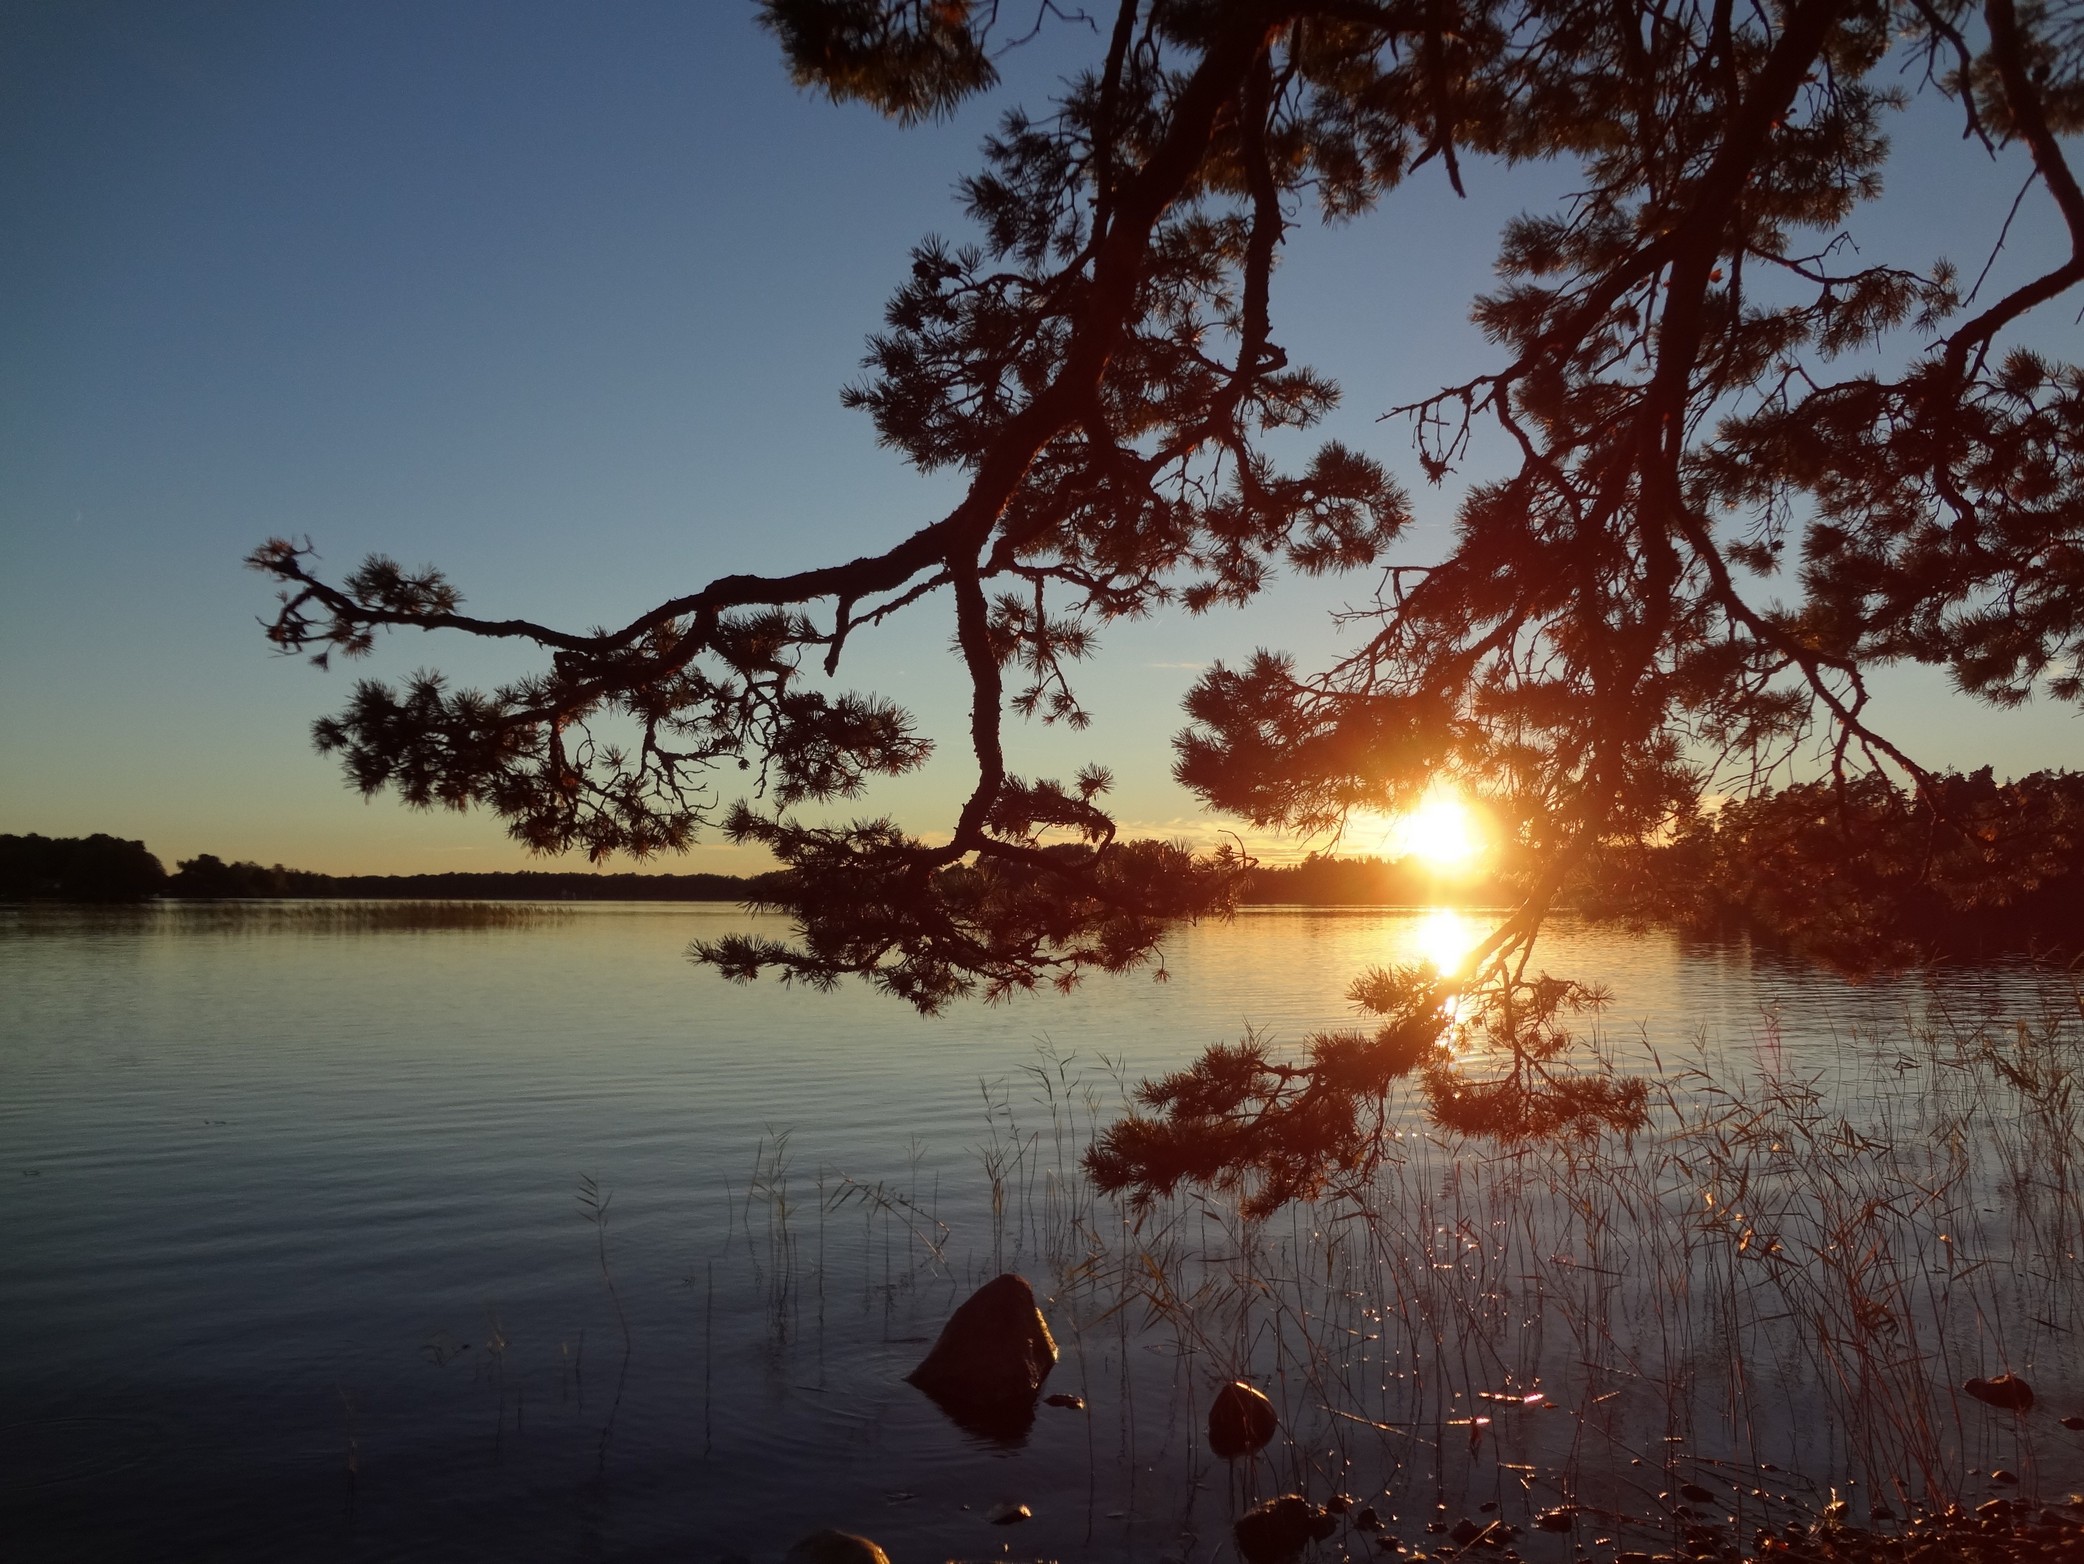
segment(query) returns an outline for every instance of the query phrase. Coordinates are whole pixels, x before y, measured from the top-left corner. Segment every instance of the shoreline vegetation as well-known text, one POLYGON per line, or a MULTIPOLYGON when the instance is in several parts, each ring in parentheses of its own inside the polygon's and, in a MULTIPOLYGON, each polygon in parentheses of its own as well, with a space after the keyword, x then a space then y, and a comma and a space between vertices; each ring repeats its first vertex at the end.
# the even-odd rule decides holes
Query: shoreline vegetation
MULTIPOLYGON (((2069 961, 2084 951, 2084 772, 2046 771, 2001 784, 1987 770, 1933 777, 1924 796, 1909 795, 1882 779, 1803 784, 1693 814, 1653 843, 1592 854, 1569 881, 1558 905, 1596 919, 1668 927, 1699 937, 1752 937, 1823 965, 1856 971, 2022 955, 2069 961)), ((341 876, 199 855, 168 871, 143 843, 105 835, 60 839, 0 834, 0 903, 275 900, 787 902, 786 871, 752 875, 533 870, 341 876)), ((1413 859, 1317 855, 1292 865, 1250 867, 1238 898, 1244 905, 1499 907, 1520 900, 1522 873, 1507 845, 1486 874, 1446 876, 1413 859)))
POLYGON ((944 1224, 901 1189, 807 1175, 785 1129, 761 1143, 741 1222, 745 1264, 777 1361, 817 1336, 826 1297, 853 1293, 844 1275, 826 1276, 828 1218, 859 1212, 911 1261, 881 1293, 942 1286, 955 1303, 981 1278, 1011 1271, 1033 1278, 1066 1356, 1062 1381, 1155 1440, 1187 1443, 1185 1488, 1231 1488, 1233 1514, 1283 1495, 1323 1528, 1259 1558, 1236 1526, 1239 1558, 1587 1559, 1603 1564, 1865 1564, 2071 1560, 2084 1545, 2078 1328, 2084 1297, 2084 1127, 2075 1108, 2081 996, 2057 981, 2001 1016, 1957 1013, 1936 1001, 1895 1028, 1857 1029, 1814 1054, 1815 1033, 1665 1055, 1606 1036, 1618 1067, 1658 1070, 1648 1123, 1628 1141, 1532 1140, 1501 1148, 1413 1118, 1411 1100, 1392 1094, 1390 1155, 1380 1165, 1270 1219, 1252 1217, 1235 1191, 1167 1194, 1140 1210, 1071 1175, 1125 1083, 1043 1047, 1021 1078, 985 1087, 992 1139, 975 1150, 991 1189, 988 1230, 944 1224), (1202 1440, 1213 1387, 1240 1380, 1273 1405, 1278 1436, 1244 1469, 1202 1440), (1178 1366, 1169 1394, 1118 1381, 1085 1365, 1127 1362, 1142 1349, 1178 1366))

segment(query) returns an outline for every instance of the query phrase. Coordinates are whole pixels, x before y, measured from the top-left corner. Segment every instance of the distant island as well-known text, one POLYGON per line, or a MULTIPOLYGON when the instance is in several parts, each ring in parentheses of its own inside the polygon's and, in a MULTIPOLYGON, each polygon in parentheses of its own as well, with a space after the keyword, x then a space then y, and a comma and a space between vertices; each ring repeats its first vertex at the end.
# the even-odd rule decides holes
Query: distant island
MULTIPOLYGON (((2084 955, 2084 772, 2046 771, 2001 784, 1986 770, 1934 777, 1923 801, 1878 778, 1800 784, 1698 814, 1653 844, 1592 853, 1565 888, 1558 904, 1595 918, 1675 928, 1692 936, 1750 936, 1810 960, 1851 969, 2029 953, 2068 960, 2084 955)), ((144 844, 98 833, 82 839, 0 834, 0 902, 287 899, 758 902, 780 887, 780 874, 616 873, 553 870, 345 876, 197 855, 169 873, 144 844)), ((1522 892, 1509 857, 1488 875, 1446 879, 1414 860, 1312 855, 1297 864, 1249 869, 1239 899, 1250 905, 1495 907, 1516 904, 1522 892)))
POLYGON ((160 898, 191 900, 283 899, 743 901, 756 898, 765 875, 741 876, 710 873, 599 873, 568 871, 447 872, 403 875, 338 875, 246 861, 228 863, 210 853, 179 862, 171 875, 143 843, 98 834, 83 838, 49 838, 37 835, 0 835, 0 902, 55 901, 94 903, 140 902, 160 898))
MULTIPOLYGON (((143 843, 99 834, 84 839, 0 834, 0 901, 137 902, 161 898, 196 900, 344 898, 348 899, 744 902, 758 900, 776 877, 773 873, 744 876, 712 873, 545 871, 447 872, 400 875, 336 875, 248 861, 227 862, 209 853, 179 862, 171 875, 143 843)), ((1415 865, 1375 858, 1346 859, 1313 855, 1298 865, 1252 869, 1243 899, 1251 904, 1294 903, 1323 905, 1506 904, 1515 897, 1511 887, 1491 878, 1444 883, 1415 865)))

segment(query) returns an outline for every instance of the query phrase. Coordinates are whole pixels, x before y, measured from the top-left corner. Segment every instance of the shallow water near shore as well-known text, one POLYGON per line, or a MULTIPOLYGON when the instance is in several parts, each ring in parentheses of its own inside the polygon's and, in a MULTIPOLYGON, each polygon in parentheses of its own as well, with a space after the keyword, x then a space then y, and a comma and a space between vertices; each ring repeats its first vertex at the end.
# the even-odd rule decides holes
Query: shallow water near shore
MULTIPOLYGON (((1183 1202, 1133 1228, 1077 1179, 1076 1150, 1122 1110, 1122 1088, 1253 1027, 1279 1045, 1353 1020, 1340 995, 1355 971, 1470 935, 1475 920, 1425 912, 1266 909, 1179 933, 1163 985, 1140 976, 928 1021, 857 986, 835 995, 726 983, 682 960, 687 942, 754 922, 725 905, 591 905, 441 928, 279 909, 0 910, 0 1533, 27 1558, 777 1558, 792 1539, 826 1524, 874 1535, 895 1557, 1218 1558, 1241 1505, 1293 1485, 1373 1495, 1413 1547, 1430 1521, 1577 1501, 1628 1521, 1657 1517, 1669 1443, 1772 1488, 1745 1464, 1774 1443, 1807 1453, 1810 1504, 1841 1480, 1875 1485, 1893 1453, 1829 1427, 1814 1379, 1844 1355, 1783 1364, 1762 1337, 1756 1360, 1787 1380, 1741 1391, 1748 1445, 1696 1411, 1746 1353, 1723 1336, 1757 1286, 1732 1235, 1729 1285, 1708 1279, 1720 1236, 1601 1302, 1579 1174, 1413 1137, 1394 1220, 1449 1234, 1483 1271, 1433 1297, 1396 1270, 1414 1261, 1405 1229, 1328 1204, 1244 1232, 1218 1203, 1183 1202), (1083 1396, 1083 1411, 1044 1406, 1025 1441, 1001 1444, 960 1431, 901 1379, 969 1288, 1005 1268, 1034 1280, 1064 1351, 1049 1388, 1083 1396), (1233 1371, 1269 1384, 1295 1437, 1249 1465, 1214 1462, 1198 1437, 1210 1392, 1233 1371), (1684 1403, 1624 1378, 1566 1387, 1563 1363, 1627 1364, 1646 1330, 1695 1366, 1684 1403), (1556 1213, 1523 1222, 1536 1249, 1584 1238, 1532 1281, 1498 1232, 1540 1178, 1556 1213), (1565 1325, 1617 1307, 1599 1343, 1561 1341, 1565 1325), (1034 1520, 998 1529, 985 1516, 1005 1500, 1029 1504, 1034 1520), (1479 1326, 1430 1319, 1473 1299, 1479 1326)), ((2027 972, 1991 969, 1854 987, 1735 948, 1562 924, 1540 964, 1614 990, 1598 1028, 1623 1068, 1660 1067, 1690 1112, 1721 1083, 1809 1083, 1858 1095, 1926 1153, 1977 1120, 1917 1118, 1923 1074, 1954 1070, 1933 1038, 2041 1025, 2051 991, 2027 972)), ((1940 1323, 1876 1325, 1875 1396, 1921 1354, 1932 1386, 2007 1367, 2032 1375, 2048 1413, 2084 1411, 2069 1191, 2000 1194, 1961 1174, 1948 1206, 1903 1217, 1937 1244, 2047 1262, 2048 1282, 2030 1294, 1924 1287, 1940 1323)), ((1962 1410, 1956 1397, 1920 1458, 2020 1470, 2029 1488, 2084 1485, 2084 1436, 1962 1410)), ((1903 1297, 1860 1280, 1847 1307, 1904 1311, 1903 1297)), ((1666 1186, 1642 1182, 1642 1229, 1657 1230, 1666 1186)), ((2076 1053, 2059 1017, 2043 1048, 2076 1053)))

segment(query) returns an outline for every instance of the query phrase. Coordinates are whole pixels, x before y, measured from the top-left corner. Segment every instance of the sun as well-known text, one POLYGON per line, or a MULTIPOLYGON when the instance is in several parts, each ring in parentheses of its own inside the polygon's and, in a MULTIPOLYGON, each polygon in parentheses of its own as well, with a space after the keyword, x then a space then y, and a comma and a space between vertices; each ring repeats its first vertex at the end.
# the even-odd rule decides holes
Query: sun
POLYGON ((1474 867, 1486 851, 1484 832, 1476 814, 1459 796, 1445 790, 1431 793, 1414 808, 1396 817, 1390 826, 1389 853, 1396 858, 1413 859, 1437 873, 1463 873, 1474 867))

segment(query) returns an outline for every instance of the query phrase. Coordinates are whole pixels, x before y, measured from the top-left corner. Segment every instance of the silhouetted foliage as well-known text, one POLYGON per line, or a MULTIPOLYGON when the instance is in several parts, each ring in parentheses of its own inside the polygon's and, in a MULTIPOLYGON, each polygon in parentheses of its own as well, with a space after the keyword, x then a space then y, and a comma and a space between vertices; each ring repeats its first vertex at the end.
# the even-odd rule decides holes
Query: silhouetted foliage
POLYGON ((167 895, 181 899, 239 899, 324 897, 336 894, 333 877, 317 873, 290 869, 279 863, 266 867, 248 860, 228 864, 214 855, 205 853, 177 863, 177 871, 164 888, 167 895))
POLYGON ((762 893, 772 876, 745 877, 716 874, 612 874, 533 871, 452 872, 404 875, 332 875, 244 861, 228 864, 207 853, 179 862, 178 871, 166 884, 165 894, 182 899, 293 899, 326 898, 403 900, 574 900, 749 901, 762 893))
POLYGON ((1392 1091, 1410 1077, 1433 1120, 1448 1129, 1510 1141, 1590 1134, 1603 1127, 1634 1130, 1647 1120, 1647 1082, 1572 1066, 1571 1016, 1598 1007, 1604 996, 1579 984, 1547 977, 1494 984, 1456 1010, 1433 970, 1373 968, 1355 980, 1347 994, 1358 1010, 1384 1018, 1374 1030, 1313 1034, 1300 1061, 1277 1061, 1256 1038, 1207 1050, 1193 1066, 1137 1088, 1140 1109, 1104 1132, 1084 1158, 1088 1174, 1103 1192, 1125 1192, 1140 1207, 1189 1183, 1238 1192, 1247 1216, 1267 1216, 1292 1199, 1314 1197, 1343 1182, 1364 1183, 1385 1151, 1392 1091), (1464 1068, 1442 1038, 1456 1028, 1505 1065, 1492 1072, 1464 1068))
POLYGON ((137 902, 158 895, 169 879, 161 863, 140 841, 127 841, 99 833, 84 838, 54 839, 36 835, 0 835, 0 901, 137 902))
POLYGON ((1443 875, 1412 859, 1345 858, 1312 854, 1299 863, 1281 866, 1255 865, 1245 876, 1238 898, 1241 903, 1337 906, 1434 906, 1505 907, 1517 902, 1521 886, 1505 874, 1489 873, 1479 876, 1443 875))
MULTIPOLYGON (((780 857, 796 941, 722 941, 699 952, 733 977, 866 978, 926 1009, 1153 960, 1167 919, 1230 906, 1247 862, 1116 840, 1097 770, 1066 786, 1013 777, 1001 741, 1005 714, 1081 727, 1075 673, 1108 624, 1171 604, 1191 613, 1251 600, 1273 573, 1383 568, 1374 597, 1343 610, 1355 649, 1320 673, 1271 652, 1209 669, 1190 698, 1176 774, 1208 803, 1268 829, 1323 830, 1358 808, 1397 811, 1443 777, 1486 795, 1528 864, 1519 908, 1478 954, 1486 1005, 1505 1017, 1541 918, 1586 855, 1682 827, 1709 792, 1753 789, 1820 744, 1838 786, 1891 762, 1940 810, 1917 762, 1869 724, 1866 674, 1881 663, 1924 662, 1986 700, 2079 699, 2084 640, 2084 377, 2030 345, 2035 313, 2084 284, 2084 197, 2059 138, 2084 125, 2084 36, 2067 13, 1994 0, 1789 0, 1776 8, 1652 0, 1121 0, 1098 20, 1046 6, 1032 20, 1090 42, 1090 61, 1040 114, 1008 109, 961 192, 974 238, 921 243, 846 398, 910 464, 959 475, 955 506, 874 553, 785 575, 726 575, 600 631, 471 616, 446 576, 377 558, 329 579, 308 544, 271 540, 250 559, 283 589, 269 638, 284 653, 361 655, 386 627, 456 630, 540 647, 543 671, 482 694, 422 673, 399 687, 366 680, 316 734, 364 793, 392 788, 414 805, 491 806, 532 849, 642 854, 682 848, 705 823, 780 857), (1395 559, 1411 505, 1378 459, 1331 441, 1284 462, 1338 391, 1280 345, 1275 260, 1294 223, 1361 219, 1418 176, 1463 186, 1508 162, 1553 172, 1554 205, 1504 225, 1494 284, 1471 304, 1493 352, 1404 414, 1424 477, 1439 483, 1495 428, 1501 473, 1466 489, 1444 558, 1395 559), (1922 93, 1980 144, 2022 146, 2065 231, 2028 283, 1987 299, 1944 258, 1839 242, 1890 169, 1889 121, 1922 93), (809 687, 837 675, 849 638, 930 603, 949 608, 969 687, 974 786, 940 842, 879 818, 832 824, 799 816, 917 765, 929 751, 907 712, 879 697, 809 687)), ((1001 7, 971 0, 768 0, 762 9, 798 81, 906 121, 945 113, 996 83, 1001 7)), ((1237 1112, 1266 1118, 1304 1084, 1250 1074, 1237 1112)), ((1432 1017, 1444 978, 1418 974, 1392 1009, 1432 1017)), ((1520 1112, 1497 1097, 1440 1098, 1501 1117, 1520 1112)), ((2004 236, 1952 231, 1974 258, 2004 236)), ((1384 243, 1429 242, 1391 217, 1384 243)))
POLYGON ((885 873, 864 873, 860 846, 872 833, 858 826, 843 832, 798 832, 789 849, 790 868, 767 878, 751 904, 757 910, 790 912, 798 918, 798 944, 745 935, 695 943, 691 953, 729 977, 751 979, 765 970, 827 990, 851 972, 928 1013, 972 993, 994 1000, 1047 983, 1066 991, 1089 969, 1120 973, 1148 962, 1168 924, 1203 910, 1216 892, 1207 882, 1228 872, 1225 864, 1208 865, 1178 846, 1152 841, 1130 842, 1108 852, 1089 844, 1036 845, 1032 859, 987 859, 938 869, 922 864, 892 829, 885 873))
POLYGON ((1968 959, 2014 954, 2072 957, 2084 949, 2084 774, 2046 771, 1998 785, 1987 768, 1971 774, 1928 775, 1923 791, 1911 794, 1878 775, 1790 786, 1692 816, 1664 842, 1613 847, 1586 866, 1580 904, 1600 915, 1664 920, 1698 933, 1744 932, 1853 973, 1937 958, 1968 959))

